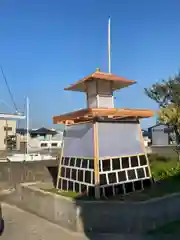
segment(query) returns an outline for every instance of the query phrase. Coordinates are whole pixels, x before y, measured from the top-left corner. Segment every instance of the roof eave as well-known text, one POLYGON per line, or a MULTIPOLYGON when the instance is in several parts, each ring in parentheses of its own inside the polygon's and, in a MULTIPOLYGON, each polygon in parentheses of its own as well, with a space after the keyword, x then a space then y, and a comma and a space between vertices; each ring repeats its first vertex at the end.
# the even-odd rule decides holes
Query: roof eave
MULTIPOLYGON (((113 89, 113 91, 119 90, 123 88, 129 87, 130 86, 136 84, 136 81, 131 80, 130 79, 128 83, 128 81, 108 80, 111 81, 115 84, 113 85, 117 85, 119 87, 112 87, 113 89)), ((64 90, 69 91, 85 92, 86 92, 85 87, 85 82, 80 82, 82 83, 78 83, 70 86, 66 88, 64 88, 64 90)), ((91 79, 87 80, 85 81, 90 81, 91 79)), ((97 78, 96 80, 98 80, 97 78)), ((107 79, 106 81, 108 81, 107 79)))

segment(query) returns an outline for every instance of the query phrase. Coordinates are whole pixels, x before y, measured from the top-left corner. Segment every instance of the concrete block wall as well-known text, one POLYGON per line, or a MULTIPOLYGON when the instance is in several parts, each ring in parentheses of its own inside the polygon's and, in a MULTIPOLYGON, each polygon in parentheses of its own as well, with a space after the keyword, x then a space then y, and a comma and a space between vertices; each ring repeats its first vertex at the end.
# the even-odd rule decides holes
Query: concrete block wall
POLYGON ((133 234, 145 233, 150 230, 152 230, 169 222, 180 219, 180 194, 175 194, 165 197, 142 202, 136 202, 132 203, 116 201, 88 201, 74 200, 60 196, 60 195, 49 193, 42 190, 44 184, 36 185, 26 185, 28 183, 20 185, 13 194, 8 196, 12 204, 15 204, 48 220, 56 223, 69 230, 77 232, 84 232, 87 234, 91 232, 98 233, 124 233, 128 234, 135 233, 133 234))
POLYGON ((26 182, 46 181, 50 181, 55 183, 58 166, 58 162, 55 160, 48 160, 50 161, 32 162, 0 162, 0 189, 4 184, 6 185, 13 186, 19 183, 26 182))

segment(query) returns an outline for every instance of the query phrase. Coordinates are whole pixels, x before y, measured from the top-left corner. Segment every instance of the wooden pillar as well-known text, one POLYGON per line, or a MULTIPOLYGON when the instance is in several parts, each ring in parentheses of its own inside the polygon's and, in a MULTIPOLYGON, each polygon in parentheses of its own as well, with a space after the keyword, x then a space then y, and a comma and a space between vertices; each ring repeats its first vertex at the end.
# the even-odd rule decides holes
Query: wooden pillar
POLYGON ((93 124, 93 136, 94 140, 93 138, 94 148, 94 168, 95 184, 95 197, 96 199, 100 199, 100 189, 99 172, 99 154, 98 137, 98 124, 99 123, 95 122, 93 124))
POLYGON ((64 149, 64 137, 66 129, 66 123, 65 121, 65 126, 62 138, 61 149, 59 157, 58 169, 57 178, 56 185, 56 189, 60 188, 59 187, 59 181, 61 174, 61 168, 63 155, 64 149))
POLYGON ((151 179, 152 178, 151 169, 150 168, 149 161, 147 156, 146 149, 144 143, 144 139, 142 133, 141 126, 140 125, 140 121, 138 125, 139 127, 139 133, 141 142, 141 146, 143 151, 145 154, 147 161, 148 168, 151 179))

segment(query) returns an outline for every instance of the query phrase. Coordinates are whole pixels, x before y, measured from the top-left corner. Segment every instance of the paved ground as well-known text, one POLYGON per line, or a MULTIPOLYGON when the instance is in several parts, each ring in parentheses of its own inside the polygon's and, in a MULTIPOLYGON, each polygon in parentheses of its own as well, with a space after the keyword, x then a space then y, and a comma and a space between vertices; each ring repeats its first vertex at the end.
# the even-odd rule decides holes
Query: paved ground
POLYGON ((59 227, 47 221, 36 216, 21 210, 13 206, 13 207, 7 204, 2 203, 2 209, 4 218, 5 226, 4 232, 0 238, 2 240, 18 240, 22 239, 31 240, 61 240, 59 239, 66 240, 82 240, 89 239, 82 236, 78 235, 75 236, 65 231, 59 227))

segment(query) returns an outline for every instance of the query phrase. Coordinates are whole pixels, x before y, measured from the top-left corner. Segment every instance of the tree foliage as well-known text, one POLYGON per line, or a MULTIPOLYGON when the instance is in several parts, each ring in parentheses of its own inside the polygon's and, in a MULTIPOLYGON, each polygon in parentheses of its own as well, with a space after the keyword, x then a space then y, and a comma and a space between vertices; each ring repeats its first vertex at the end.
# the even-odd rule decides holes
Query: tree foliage
POLYGON ((158 113, 158 117, 159 121, 164 123, 168 125, 174 125, 172 126, 176 125, 180 127, 180 108, 177 108, 174 104, 170 104, 166 107, 160 107, 160 109, 158 113))
POLYGON ((158 113, 158 120, 163 123, 167 124, 172 127, 173 127, 174 130, 176 135, 176 139, 178 144, 180 143, 180 72, 179 74, 167 80, 163 80, 154 84, 149 88, 145 88, 145 92, 147 96, 158 103, 160 109, 158 113))

